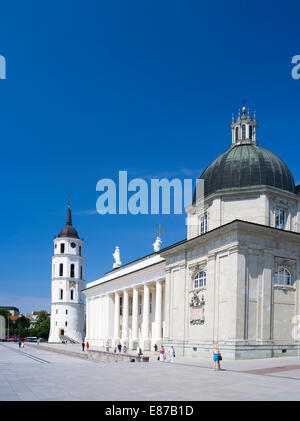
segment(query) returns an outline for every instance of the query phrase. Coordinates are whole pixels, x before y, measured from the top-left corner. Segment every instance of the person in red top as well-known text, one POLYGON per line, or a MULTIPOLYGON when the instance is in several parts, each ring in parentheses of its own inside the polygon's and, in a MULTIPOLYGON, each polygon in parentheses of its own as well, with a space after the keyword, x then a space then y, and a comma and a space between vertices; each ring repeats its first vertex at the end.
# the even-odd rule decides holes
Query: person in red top
POLYGON ((87 351, 89 348, 89 343, 87 341, 86 346, 87 351))

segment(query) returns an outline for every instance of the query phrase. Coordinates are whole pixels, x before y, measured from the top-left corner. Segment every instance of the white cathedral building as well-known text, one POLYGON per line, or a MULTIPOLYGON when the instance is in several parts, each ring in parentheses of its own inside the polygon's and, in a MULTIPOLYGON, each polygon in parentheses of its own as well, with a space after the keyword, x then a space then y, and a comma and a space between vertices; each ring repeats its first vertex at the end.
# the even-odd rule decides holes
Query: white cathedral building
MULTIPOLYGON (((236 359, 296 355, 300 344, 299 339, 295 333, 295 318, 300 312, 300 188, 295 186, 294 179, 288 167, 278 156, 258 145, 256 136, 257 124, 256 119, 243 107, 242 114, 231 121, 232 143, 230 148, 219 156, 205 169, 200 178, 204 180, 204 203, 195 199, 186 209, 187 217, 187 239, 148 255, 130 263, 117 267, 101 278, 89 283, 83 291, 86 297, 86 340, 92 346, 104 346, 108 339, 113 346, 121 342, 135 351, 138 345, 144 350, 153 350, 154 344, 167 346, 174 345, 177 355, 211 358, 211 350, 214 344, 218 343, 225 358, 236 359)), ((64 308, 58 299, 52 310, 64 308)), ((59 237, 56 242, 58 247, 65 238, 59 237)), ((71 280, 64 279, 64 291, 71 280)), ((59 277, 57 281, 56 292, 60 288, 59 277)), ((72 239, 67 239, 68 248, 72 239)), ((81 244, 77 238, 76 247, 81 244)))
POLYGON ((48 343, 58 343, 64 340, 72 342, 82 342, 84 338, 84 297, 82 293, 84 286, 84 281, 83 277, 84 269, 84 260, 82 253, 83 240, 79 238, 78 234, 72 223, 70 203, 68 207, 66 224, 57 237, 54 238, 54 254, 52 258, 52 277, 51 300, 51 321, 48 343))

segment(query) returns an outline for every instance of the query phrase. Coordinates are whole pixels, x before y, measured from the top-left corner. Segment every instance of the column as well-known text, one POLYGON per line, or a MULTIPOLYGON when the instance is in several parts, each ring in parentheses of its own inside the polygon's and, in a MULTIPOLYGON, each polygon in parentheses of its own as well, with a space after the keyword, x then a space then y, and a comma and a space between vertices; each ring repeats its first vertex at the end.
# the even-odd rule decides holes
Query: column
POLYGON ((128 327, 129 309, 129 299, 128 290, 124 290, 123 295, 123 317, 122 336, 123 342, 128 340, 128 327))
POLYGON ((102 301, 101 296, 99 297, 97 297, 94 302, 95 308, 94 316, 95 330, 95 338, 93 338, 97 340, 97 345, 100 345, 101 335, 101 333, 103 329, 103 320, 101 312, 102 310, 102 301))
POLYGON ((150 294, 149 287, 146 283, 144 286, 144 290, 143 311, 143 315, 142 336, 142 347, 145 351, 150 349, 149 330, 149 316, 150 298, 150 294))
POLYGON ((165 298, 164 302, 165 312, 165 322, 164 335, 164 339, 169 339, 170 335, 170 309, 171 305, 170 300, 170 281, 171 271, 170 269, 166 269, 165 286, 165 298))
POLYGON ((108 339, 112 339, 114 336, 114 324, 113 326, 114 320, 114 298, 113 294, 108 294, 107 299, 107 317, 108 331, 107 333, 108 339))
POLYGON ((90 339, 94 339, 95 333, 95 316, 94 311, 95 307, 94 302, 95 304, 95 300, 94 297, 91 301, 91 326, 90 335, 90 339))
MULTIPOLYGON (((132 330, 131 328, 132 336, 132 342, 133 342, 137 341, 138 335, 138 307, 139 295, 139 291, 137 287, 134 287, 133 290, 132 309, 132 330)), ((135 347, 132 343, 131 348, 135 348, 135 347)))
POLYGON ((101 337, 100 342, 103 347, 107 338, 107 297, 106 295, 102 295, 101 297, 100 312, 100 316, 102 323, 101 333, 101 337))
POLYGON ((262 265, 263 263, 263 270, 261 287, 259 301, 259 311, 260 317, 258 317, 258 339, 262 342, 266 342, 272 340, 272 322, 273 316, 272 293, 272 273, 274 258, 271 250, 264 250, 262 265))
POLYGON ((115 345, 119 342, 120 336, 120 296, 119 292, 115 292, 114 303, 114 345, 115 345))
POLYGON ((87 299, 86 310, 86 337, 82 339, 87 340, 89 340, 88 339, 90 335, 90 299, 87 299))
POLYGON ((156 342, 160 340, 161 340, 162 324, 162 282, 163 281, 160 280, 156 281, 156 291, 155 298, 156 296, 155 305, 155 336, 156 342))

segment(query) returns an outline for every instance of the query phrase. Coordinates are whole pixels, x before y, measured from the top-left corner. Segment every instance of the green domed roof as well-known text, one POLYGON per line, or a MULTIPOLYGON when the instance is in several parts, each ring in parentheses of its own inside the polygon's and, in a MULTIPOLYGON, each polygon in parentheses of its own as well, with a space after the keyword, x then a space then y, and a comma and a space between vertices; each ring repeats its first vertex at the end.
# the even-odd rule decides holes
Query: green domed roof
POLYGON ((204 179, 204 192, 205 196, 215 192, 230 189, 265 185, 275 187, 285 191, 295 193, 295 186, 294 179, 289 169, 282 159, 270 151, 253 144, 246 143, 234 146, 222 154, 207 167, 200 177, 200 179, 204 179))

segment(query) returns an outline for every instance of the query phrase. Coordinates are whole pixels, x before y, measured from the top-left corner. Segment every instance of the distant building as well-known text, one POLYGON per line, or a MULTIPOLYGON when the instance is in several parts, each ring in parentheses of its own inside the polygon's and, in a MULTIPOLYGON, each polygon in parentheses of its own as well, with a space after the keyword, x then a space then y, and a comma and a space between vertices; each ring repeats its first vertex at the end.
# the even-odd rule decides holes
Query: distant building
POLYGON ((19 316, 20 314, 19 309, 15 307, 7 306, 1 306, 0 304, 0 308, 8 310, 10 312, 11 316, 19 316))
MULTIPOLYGON (((34 328, 35 326, 36 320, 37 322, 37 318, 41 312, 42 311, 34 311, 30 313, 26 313, 25 316, 26 318, 30 319, 30 328, 34 328)), ((47 312, 47 313, 50 318, 50 313, 47 312)))

